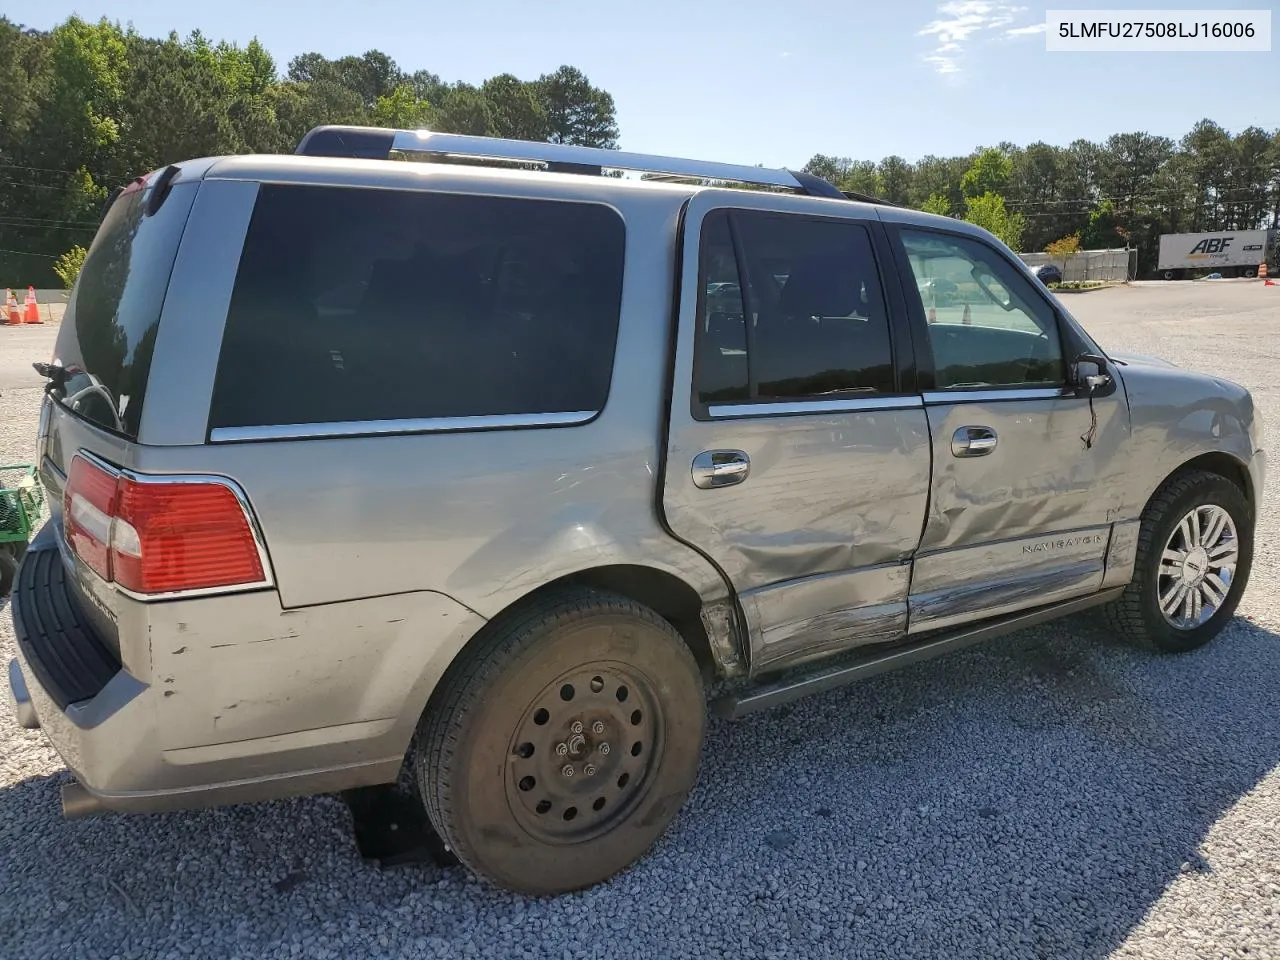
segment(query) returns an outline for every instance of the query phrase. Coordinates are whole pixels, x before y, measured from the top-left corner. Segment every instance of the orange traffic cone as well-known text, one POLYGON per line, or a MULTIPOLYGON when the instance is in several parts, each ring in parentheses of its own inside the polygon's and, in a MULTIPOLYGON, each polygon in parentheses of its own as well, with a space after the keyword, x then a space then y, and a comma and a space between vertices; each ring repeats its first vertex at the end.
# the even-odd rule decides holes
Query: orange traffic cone
POLYGON ((964 309, 962 317, 962 325, 971 325, 971 314, 970 305, 966 302, 964 306, 964 309))
POLYGON ((39 324, 43 322, 40 316, 38 304, 33 286, 29 286, 26 296, 24 306, 25 307, 23 321, 28 324, 39 324))
POLYGON ((6 298, 4 306, 4 316, 7 323, 11 325, 17 325, 23 323, 22 319, 15 295, 11 289, 6 288, 6 298))
POLYGON ((1264 262, 1259 265, 1257 276, 1265 281, 1268 277, 1268 265, 1264 262))

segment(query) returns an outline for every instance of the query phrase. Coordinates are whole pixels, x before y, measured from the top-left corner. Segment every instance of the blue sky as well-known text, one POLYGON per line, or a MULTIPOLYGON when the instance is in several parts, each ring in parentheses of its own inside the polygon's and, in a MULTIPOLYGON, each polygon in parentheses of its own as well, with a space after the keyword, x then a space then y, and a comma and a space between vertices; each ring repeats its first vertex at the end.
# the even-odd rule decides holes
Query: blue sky
MULTIPOLYGON (((225 0, 212 4, 163 4, 150 0, 74 0, 7 0, 4 11, 12 21, 48 29, 74 12, 90 20, 105 15, 153 36, 199 29, 210 38, 246 42, 256 35, 276 58, 282 73, 291 56, 314 49, 330 57, 380 48, 406 69, 428 68, 447 80, 476 82, 501 71, 529 79, 569 62, 615 96, 624 149, 737 162, 798 166, 817 152, 876 160, 893 152, 913 161, 926 154, 950 155, 1002 141, 1060 143, 1137 129, 1177 138, 1208 115, 1234 132, 1253 123, 1271 129, 1279 123, 1280 51, 1245 54, 1201 53, 1082 54, 1045 52, 1044 4, 979 0, 867 2, 727 0, 616 0, 612 3, 514 0, 458 0, 445 4, 408 0, 225 0)), ((1163 8, 1219 9, 1266 8, 1273 0, 1191 1, 1164 0, 1163 8)), ((1055 1, 1052 8, 1117 8, 1116 3, 1055 1)))

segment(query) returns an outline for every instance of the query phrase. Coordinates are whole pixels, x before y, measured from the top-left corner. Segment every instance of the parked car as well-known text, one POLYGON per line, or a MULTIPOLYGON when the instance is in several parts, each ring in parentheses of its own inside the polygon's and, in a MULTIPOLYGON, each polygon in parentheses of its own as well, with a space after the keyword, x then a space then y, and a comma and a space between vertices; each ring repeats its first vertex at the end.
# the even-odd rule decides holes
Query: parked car
POLYGON ((115 199, 91 246, 59 332, 36 448, 52 514, 19 566, 11 605, 19 649, 8 675, 20 723, 42 728, 76 777, 62 792, 65 815, 164 810, 392 783, 407 762, 434 827, 465 867, 497 885, 541 895, 603 881, 640 857, 678 814, 697 776, 710 682, 729 678, 713 709, 734 718, 1069 613, 1100 606, 1118 634, 1160 652, 1187 652, 1210 642, 1231 618, 1248 579, 1265 458, 1251 394, 1222 379, 1105 351, 987 231, 953 219, 849 200, 809 175, 581 148, 406 131, 318 127, 292 156, 239 156, 177 163, 134 183, 115 199), (963 279, 973 322, 929 325, 918 283, 943 272, 963 279), (601 166, 791 189, 789 193, 591 176, 601 166), (741 310, 711 313, 708 283, 729 283, 741 310), (446 164, 386 162, 392 151, 452 157, 446 164), (544 160, 558 172, 496 168, 544 160))
POLYGON ((1033 272, 1038 279, 1047 286, 1051 284, 1057 284, 1062 282, 1062 274, 1059 268, 1054 264, 1050 263, 1046 263, 1036 266, 1033 272))

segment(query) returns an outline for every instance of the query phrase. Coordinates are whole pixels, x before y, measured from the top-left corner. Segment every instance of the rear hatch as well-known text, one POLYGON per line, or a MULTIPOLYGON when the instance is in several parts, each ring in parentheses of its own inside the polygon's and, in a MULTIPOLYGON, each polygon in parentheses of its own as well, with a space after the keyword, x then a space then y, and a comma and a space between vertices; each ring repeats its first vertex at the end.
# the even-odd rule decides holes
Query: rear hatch
POLYGON ((106 212, 72 292, 56 342, 47 391, 41 410, 38 450, 41 478, 47 490, 51 516, 73 591, 90 602, 80 604, 103 641, 119 654, 115 590, 91 574, 67 549, 62 504, 63 491, 72 457, 79 451, 87 452, 114 466, 128 467, 132 461, 132 448, 137 442, 161 312, 177 252, 199 185, 198 177, 185 181, 179 167, 172 167, 135 181, 118 193, 106 212))

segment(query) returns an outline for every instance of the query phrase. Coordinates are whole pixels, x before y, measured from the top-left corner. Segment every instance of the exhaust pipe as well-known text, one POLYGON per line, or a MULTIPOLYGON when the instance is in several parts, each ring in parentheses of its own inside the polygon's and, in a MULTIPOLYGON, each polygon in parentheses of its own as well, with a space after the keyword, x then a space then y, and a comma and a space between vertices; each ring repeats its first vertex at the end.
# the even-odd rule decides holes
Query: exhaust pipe
POLYGON ((88 818, 106 812, 106 808, 99 799, 90 794, 80 783, 76 782, 61 786, 61 807, 63 818, 69 820, 88 818))

